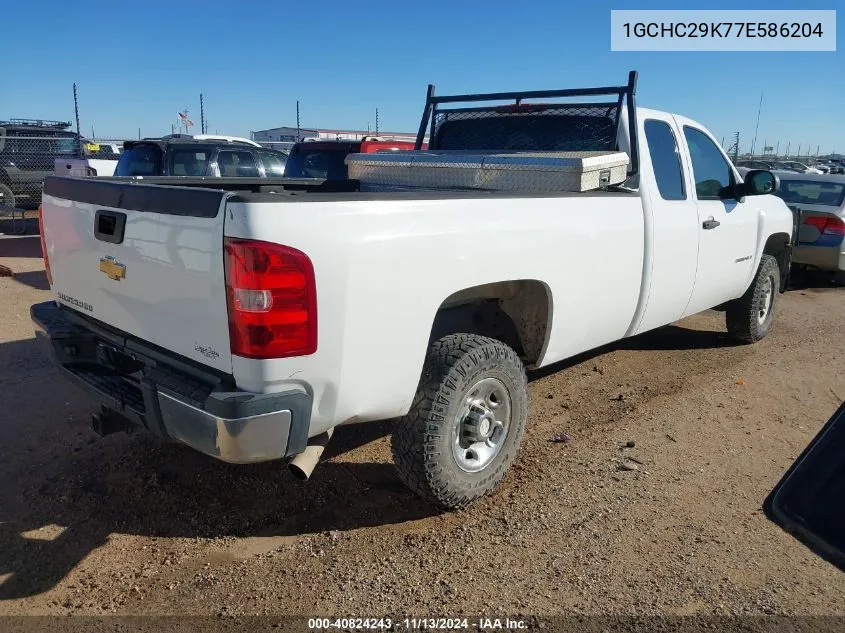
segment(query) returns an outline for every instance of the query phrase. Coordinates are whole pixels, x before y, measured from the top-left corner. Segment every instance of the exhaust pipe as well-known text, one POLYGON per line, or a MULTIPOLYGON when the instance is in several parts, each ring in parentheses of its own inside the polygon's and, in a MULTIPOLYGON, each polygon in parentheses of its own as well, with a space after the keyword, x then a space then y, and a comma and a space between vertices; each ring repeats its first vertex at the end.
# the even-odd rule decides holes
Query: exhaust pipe
POLYGON ((308 444, 303 452, 298 454, 289 462, 288 466, 291 473, 298 479, 304 481, 309 479, 314 469, 323 453, 328 442, 332 436, 334 428, 330 428, 325 432, 309 440, 308 444))

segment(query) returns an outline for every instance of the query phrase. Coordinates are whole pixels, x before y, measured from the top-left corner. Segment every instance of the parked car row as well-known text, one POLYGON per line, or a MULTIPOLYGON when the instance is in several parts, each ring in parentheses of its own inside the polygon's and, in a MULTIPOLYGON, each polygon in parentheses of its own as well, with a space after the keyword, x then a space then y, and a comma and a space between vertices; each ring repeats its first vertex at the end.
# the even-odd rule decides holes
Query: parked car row
POLYGON ((107 166, 102 165, 105 161, 87 157, 80 159, 57 159, 55 173, 59 175, 82 176, 111 176, 141 178, 172 176, 211 178, 276 178, 280 177, 337 181, 346 180, 348 176, 345 159, 349 154, 413 149, 414 144, 367 137, 358 141, 305 141, 294 144, 289 152, 265 148, 253 141, 238 137, 210 135, 169 135, 164 137, 125 142, 107 166))
POLYGON ((745 159, 736 161, 737 167, 743 167, 751 169, 783 170, 801 173, 820 174, 845 174, 845 159, 826 159, 822 161, 818 161, 810 165, 799 161, 791 160, 765 159, 745 159))

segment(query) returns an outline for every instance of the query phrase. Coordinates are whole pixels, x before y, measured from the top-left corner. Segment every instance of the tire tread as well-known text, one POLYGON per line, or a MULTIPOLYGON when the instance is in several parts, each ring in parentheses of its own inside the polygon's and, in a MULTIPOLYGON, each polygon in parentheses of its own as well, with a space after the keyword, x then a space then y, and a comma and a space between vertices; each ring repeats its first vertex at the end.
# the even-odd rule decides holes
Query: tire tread
MULTIPOLYGON (((498 340, 473 334, 453 334, 435 341, 431 346, 424 365, 419 387, 411 409, 398 423, 392 438, 392 454, 400 479, 415 493, 449 509, 463 508, 479 497, 493 489, 502 479, 514 456, 506 456, 491 474, 471 487, 458 485, 443 467, 438 442, 443 433, 450 433, 449 422, 444 415, 451 402, 446 391, 453 395, 459 391, 458 378, 465 379, 480 365, 495 359, 498 365, 507 367, 521 378, 519 386, 527 395, 527 381, 523 365, 515 351, 498 340)), ((514 398, 510 433, 516 434, 516 449, 522 439, 527 411, 527 396, 522 410, 517 411, 517 403, 514 398)))

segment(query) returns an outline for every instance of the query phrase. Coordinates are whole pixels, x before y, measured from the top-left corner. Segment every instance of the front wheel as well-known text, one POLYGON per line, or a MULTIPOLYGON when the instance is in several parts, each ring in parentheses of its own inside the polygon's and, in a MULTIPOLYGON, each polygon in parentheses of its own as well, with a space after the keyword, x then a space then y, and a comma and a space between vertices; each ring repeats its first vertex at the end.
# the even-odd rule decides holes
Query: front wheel
POLYGON ((453 334, 440 339, 430 347, 414 404, 408 414, 399 421, 392 438, 392 453, 401 480, 416 493, 448 509, 462 508, 495 488, 513 461, 523 438, 528 406, 527 383, 524 367, 514 350, 497 340, 472 334, 453 334))
POLYGON ((751 285, 742 297, 728 303, 726 311, 726 323, 728 332, 741 342, 748 343, 753 343, 763 339, 769 332, 772 326, 774 317, 774 309, 780 286, 780 269, 777 261, 773 256, 764 254, 762 258, 756 275, 751 285))

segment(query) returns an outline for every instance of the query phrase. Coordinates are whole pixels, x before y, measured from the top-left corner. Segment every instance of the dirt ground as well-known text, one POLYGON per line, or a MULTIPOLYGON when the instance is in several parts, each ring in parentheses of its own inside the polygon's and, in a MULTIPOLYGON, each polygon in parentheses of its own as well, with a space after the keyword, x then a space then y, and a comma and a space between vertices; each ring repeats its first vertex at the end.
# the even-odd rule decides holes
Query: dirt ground
POLYGON ((845 576, 766 520, 760 508, 766 494, 845 397, 845 290, 815 278, 780 296, 775 330, 756 346, 735 346, 724 333, 723 314, 708 312, 532 375, 530 417, 520 458, 495 493, 464 512, 444 513, 414 497, 399 483, 390 460, 388 423, 341 428, 310 482, 297 482, 279 462, 252 466, 229 466, 177 445, 164 445, 140 435, 98 438, 87 428, 93 402, 62 378, 36 346, 28 314, 29 305, 49 298, 37 236, 0 238, 0 262, 17 274, 0 280, 0 614, 290 614, 327 616, 525 614, 731 615, 736 614, 845 615, 845 576), (639 471, 619 470, 623 454, 640 461, 639 471), (556 433, 568 433, 569 443, 550 442, 556 433))

